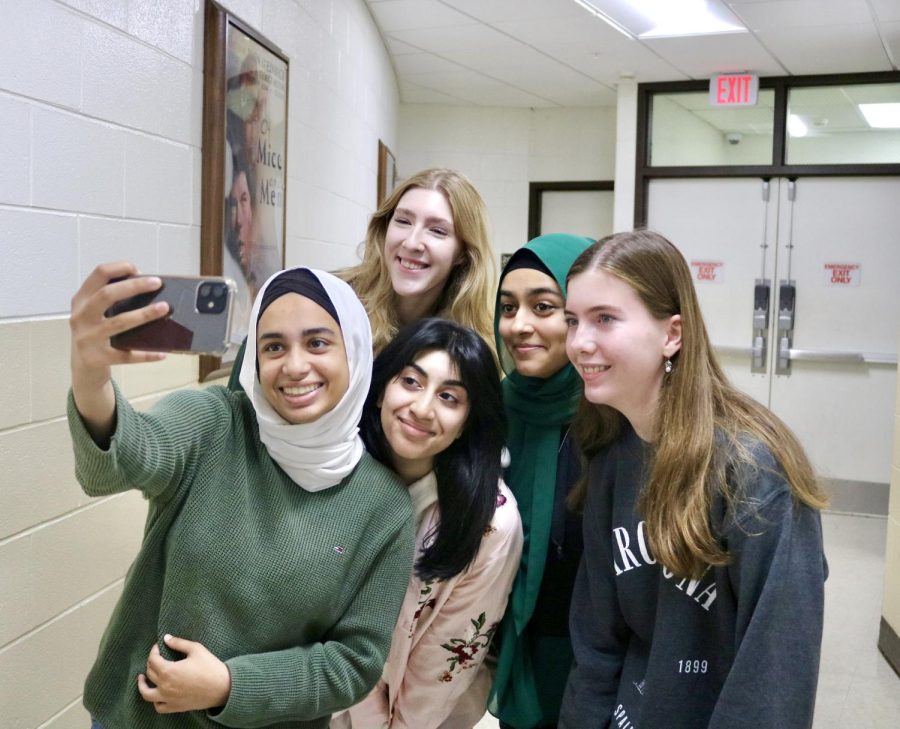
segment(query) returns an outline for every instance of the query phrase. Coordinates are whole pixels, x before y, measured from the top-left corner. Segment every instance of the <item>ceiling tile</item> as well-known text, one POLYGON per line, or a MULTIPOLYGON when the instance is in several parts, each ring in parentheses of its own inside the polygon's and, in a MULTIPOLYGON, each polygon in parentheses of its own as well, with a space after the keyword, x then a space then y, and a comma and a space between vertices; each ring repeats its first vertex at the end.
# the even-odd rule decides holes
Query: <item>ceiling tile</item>
POLYGON ((632 77, 639 82, 668 81, 688 80, 688 76, 669 62, 658 55, 641 43, 636 43, 625 52, 615 52, 610 50, 592 51, 582 47, 564 46, 549 46, 541 49, 590 77, 607 84, 616 84, 622 76, 632 77))
POLYGON ((402 77, 404 77, 409 74, 439 72, 451 72, 456 70, 460 65, 445 58, 428 53, 416 53, 414 54, 406 54, 395 57, 394 62, 397 73, 402 77))
POLYGON ((629 46, 640 45, 637 41, 628 38, 598 18, 585 13, 585 18, 576 20, 571 18, 527 19, 515 17, 491 24, 492 27, 518 38, 532 46, 539 47, 543 45, 565 43, 589 47, 593 50, 600 50, 610 45, 618 50, 629 46))
POLYGON ((753 31, 775 28, 806 27, 829 25, 859 24, 873 21, 866 0, 783 0, 779 2, 762 2, 750 3, 742 2, 730 3, 731 7, 753 31))
POLYGON ((896 0, 870 0, 877 17, 880 22, 900 22, 900 3, 896 0))
POLYGON ((459 98, 468 99, 477 104, 492 105, 487 102, 493 93, 497 106, 520 106, 539 107, 556 106, 555 102, 538 96, 470 70, 460 68, 454 71, 414 74, 405 74, 404 80, 414 84, 459 98))
POLYGON ((410 53, 420 53, 421 51, 414 47, 388 36, 384 38, 385 43, 389 51, 392 56, 397 56, 410 53))
POLYGON ((379 26, 385 34, 397 30, 428 28, 439 28, 447 26, 472 24, 473 20, 465 15, 459 13, 438 0, 384 0, 380 2, 370 3, 370 8, 379 26))
POLYGON ((799 28, 780 28, 759 32, 760 40, 782 61, 792 75, 889 71, 891 67, 873 24, 860 25, 799 28))
POLYGON ((366 0, 380 27, 397 73, 403 99, 409 103, 465 103, 546 107, 614 104, 615 87, 623 75, 644 82, 707 78, 719 72, 748 70, 763 75, 842 73, 889 70, 900 58, 900 0, 725 0, 757 33, 637 41, 628 39, 570 0, 366 0))
POLYGON ((444 3, 487 23, 493 23, 514 18, 530 20, 536 19, 543 20, 548 20, 556 18, 572 18, 579 20, 591 14, 571 0, 443 0, 444 3))
POLYGON ((643 42, 667 61, 690 77, 699 79, 707 78, 718 73, 747 71, 763 75, 783 75, 784 71, 776 59, 772 57, 753 35, 748 33, 739 33, 679 38, 648 39, 643 42))
POLYGON ((459 98, 441 92, 406 81, 401 81, 400 86, 401 102, 409 104, 442 104, 466 106, 471 105, 471 100, 459 98))
POLYGON ((892 56, 895 65, 900 65, 900 22, 893 22, 891 23, 884 23, 880 24, 881 33, 885 41, 892 56))
POLYGON ((477 51, 487 48, 493 48, 500 52, 507 48, 511 48, 521 44, 483 24, 474 25, 434 28, 410 29, 386 32, 386 35, 423 51, 438 53, 449 51, 477 51))

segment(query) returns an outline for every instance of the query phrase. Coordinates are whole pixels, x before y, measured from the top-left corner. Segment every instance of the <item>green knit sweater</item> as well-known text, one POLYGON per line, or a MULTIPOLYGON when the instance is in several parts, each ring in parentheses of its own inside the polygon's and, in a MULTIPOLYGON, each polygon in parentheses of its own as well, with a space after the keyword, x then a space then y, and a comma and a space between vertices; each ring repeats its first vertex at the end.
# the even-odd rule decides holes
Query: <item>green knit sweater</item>
POLYGON ((360 701, 380 676, 412 566, 414 528, 409 493, 397 477, 367 455, 341 484, 313 494, 302 489, 276 465, 260 441, 255 414, 245 394, 214 387, 204 390, 175 392, 146 413, 139 413, 116 391, 117 423, 109 450, 98 449, 85 429, 70 392, 68 418, 75 451, 76 475, 87 494, 101 496, 137 487, 150 500, 143 544, 125 579, 123 593, 113 613, 85 686, 84 703, 89 712, 107 729, 214 727, 327 727, 331 713, 360 701), (220 710, 160 715, 138 694, 136 678, 144 670, 150 648, 156 641, 165 657, 175 658, 161 640, 166 633, 199 642, 227 664, 233 679, 228 703, 220 710))

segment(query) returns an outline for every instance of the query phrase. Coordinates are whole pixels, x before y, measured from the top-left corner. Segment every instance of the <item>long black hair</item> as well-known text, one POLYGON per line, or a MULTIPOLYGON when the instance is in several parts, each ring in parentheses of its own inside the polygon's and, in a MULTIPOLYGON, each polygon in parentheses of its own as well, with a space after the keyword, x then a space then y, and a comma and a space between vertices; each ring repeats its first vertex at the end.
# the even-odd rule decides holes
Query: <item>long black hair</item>
POLYGON ((445 319, 429 318, 416 321, 402 329, 375 359, 371 388, 363 410, 361 429, 362 438, 370 454, 389 468, 393 468, 392 451, 383 431, 378 403, 388 384, 421 355, 433 351, 444 351, 456 367, 467 393, 470 406, 461 434, 447 449, 435 456, 434 464, 438 493, 439 522, 434 533, 428 535, 424 551, 415 566, 416 575, 422 580, 447 579, 465 570, 475 558, 485 530, 489 525, 496 508, 501 467, 501 453, 505 437, 505 423, 500 382, 493 354, 486 342, 472 330, 445 319))

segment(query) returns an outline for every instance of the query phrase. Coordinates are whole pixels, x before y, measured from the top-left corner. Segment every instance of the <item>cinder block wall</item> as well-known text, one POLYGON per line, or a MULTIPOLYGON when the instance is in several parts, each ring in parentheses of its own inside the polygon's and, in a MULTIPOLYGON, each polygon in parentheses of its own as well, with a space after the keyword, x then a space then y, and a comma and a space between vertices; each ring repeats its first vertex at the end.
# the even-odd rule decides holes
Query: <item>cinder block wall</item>
MULTIPOLYGON (((0 395, 0 726, 85 729, 90 722, 80 703, 83 680, 142 534, 145 504, 137 494, 89 500, 76 485, 64 411, 68 383, 68 313, 72 294, 96 262, 126 257, 148 272, 195 274, 199 271, 203 0, 31 0, 21 3, 3 2, 0 51, 0 395)), ((375 201, 378 138, 395 148, 398 94, 391 64, 363 0, 227 0, 223 4, 282 48, 290 58, 286 263, 333 268, 351 262, 375 201)), ((130 398, 144 408, 170 390, 197 384, 197 361, 190 357, 170 357, 165 363, 121 369, 114 374, 130 398)))

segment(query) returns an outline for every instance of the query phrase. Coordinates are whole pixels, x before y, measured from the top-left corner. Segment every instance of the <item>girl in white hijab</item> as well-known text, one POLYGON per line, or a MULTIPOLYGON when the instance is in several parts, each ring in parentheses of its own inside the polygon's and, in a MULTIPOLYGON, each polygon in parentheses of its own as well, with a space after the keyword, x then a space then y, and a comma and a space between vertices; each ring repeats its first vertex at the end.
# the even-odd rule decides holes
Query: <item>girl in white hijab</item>
POLYGON ((302 268, 281 272, 265 283, 253 306, 250 337, 255 344, 240 373, 247 395, 218 387, 172 393, 144 414, 133 410, 112 382, 109 365, 161 359, 157 353, 122 352, 109 346, 109 336, 165 315, 166 307, 155 304, 107 319, 103 314, 112 302, 159 288, 159 279, 144 277, 109 283, 112 279, 137 273, 129 263, 101 265, 90 275, 72 301, 72 379, 69 416, 79 480, 87 493, 99 496, 137 487, 150 502, 145 536, 86 683, 83 700, 97 727, 167 727, 254 726, 288 722, 291 726, 326 727, 331 714, 360 700, 379 677, 412 564, 413 528, 409 495, 399 479, 365 453, 356 431, 371 377, 371 337, 365 312, 348 286, 327 273, 302 268))
POLYGON ((365 309, 350 287, 330 273, 304 268, 293 268, 274 275, 264 284, 253 306, 247 341, 257 341, 260 318, 272 301, 289 292, 306 297, 333 319, 343 330, 343 340, 349 374, 349 382, 346 392, 336 405, 313 422, 294 424, 279 415, 264 395, 258 377, 259 349, 247 352, 240 371, 240 382, 253 404, 260 430, 260 438, 271 456, 292 479, 305 489, 315 491, 332 486, 352 471, 364 452, 358 426, 371 380, 373 359, 370 327, 365 309))

